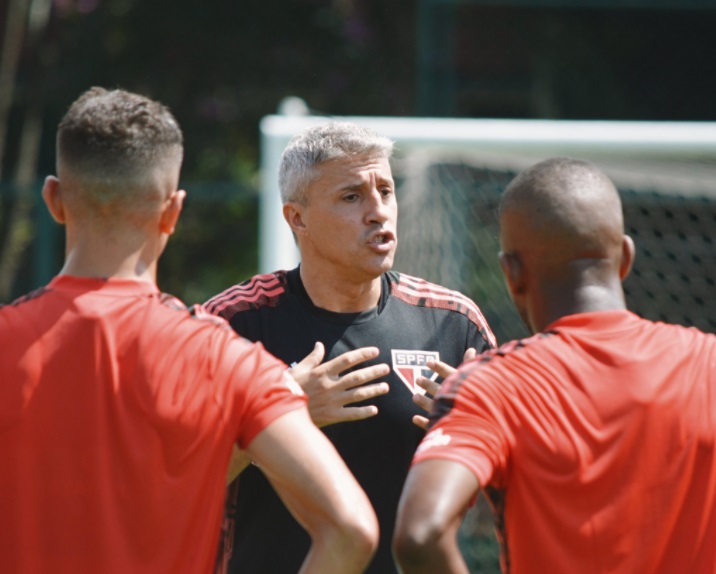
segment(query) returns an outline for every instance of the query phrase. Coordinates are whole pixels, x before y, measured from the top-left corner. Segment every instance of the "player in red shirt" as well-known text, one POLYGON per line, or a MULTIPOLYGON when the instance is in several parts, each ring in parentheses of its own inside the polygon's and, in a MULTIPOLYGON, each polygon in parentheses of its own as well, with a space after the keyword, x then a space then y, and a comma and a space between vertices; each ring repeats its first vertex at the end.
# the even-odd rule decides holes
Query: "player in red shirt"
POLYGON ((234 443, 247 451, 270 479, 314 541, 303 568, 311 572, 361 572, 377 546, 377 521, 366 497, 330 443, 310 421, 303 392, 286 372, 286 366, 257 345, 238 338, 225 322, 160 293, 155 284, 157 262, 178 219, 186 192, 177 189, 183 150, 181 129, 165 106, 136 94, 93 88, 74 102, 58 127, 58 177, 47 177, 42 195, 54 219, 67 226, 66 262, 59 275, 44 287, 0 308, 0 560, 4 573, 209 573, 214 567, 222 515, 227 465, 234 443))
POLYGON ((430 429, 417 452, 401 500, 393 546, 404 573, 467 573, 454 538, 460 518, 481 487, 493 502, 503 547, 503 572, 597 573, 630 574, 713 573, 716 569, 716 449, 716 337, 694 329, 643 320, 626 310, 621 284, 635 256, 632 240, 624 234, 620 197, 609 179, 589 162, 554 157, 521 173, 507 188, 501 202, 501 263, 514 304, 535 336, 486 353, 464 365, 445 382, 432 411, 430 429))

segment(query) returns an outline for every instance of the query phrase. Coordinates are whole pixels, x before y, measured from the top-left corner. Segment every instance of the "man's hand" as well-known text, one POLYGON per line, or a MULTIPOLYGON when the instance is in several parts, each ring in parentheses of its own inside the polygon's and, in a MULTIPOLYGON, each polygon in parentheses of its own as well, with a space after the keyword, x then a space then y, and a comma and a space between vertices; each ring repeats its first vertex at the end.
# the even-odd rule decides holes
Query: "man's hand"
MULTIPOLYGON (((380 355, 376 347, 366 347, 349 351, 321 365, 326 351, 322 343, 317 342, 312 352, 290 369, 290 373, 299 384, 308 397, 308 409, 314 424, 320 427, 340 422, 361 420, 376 415, 378 411, 377 406, 345 407, 352 403, 373 398, 385 394, 389 391, 389 385, 384 382, 361 386, 365 383, 388 374, 390 370, 389 365, 381 364, 362 368, 340 376, 348 369, 380 355)), ((234 446, 227 474, 227 484, 231 483, 252 462, 248 454, 234 446)))
POLYGON ((391 369, 386 363, 361 368, 342 375, 345 371, 379 355, 379 350, 374 347, 365 347, 349 351, 321 365, 326 351, 322 343, 317 342, 312 352, 290 370, 291 374, 301 386, 308 397, 308 406, 311 417, 316 425, 320 427, 340 422, 361 420, 376 415, 379 410, 374 405, 351 407, 345 406, 356 402, 371 399, 389 392, 389 385, 384 382, 361 386, 368 382, 387 375, 391 369))
MULTIPOLYGON (((425 377, 418 377, 415 382, 426 391, 426 395, 419 394, 417 393, 413 395, 413 401, 424 410, 429 413, 433 404, 433 398, 440 389, 440 384, 425 377)), ((443 380, 453 373, 457 371, 457 369, 441 361, 427 360, 427 367, 437 373, 443 380)), ((428 421, 427 417, 419 415, 415 415, 412 420, 415 425, 425 430, 427 429, 428 421)), ((476 348, 468 348, 465 353, 463 358, 463 362, 472 359, 477 356, 476 348)))

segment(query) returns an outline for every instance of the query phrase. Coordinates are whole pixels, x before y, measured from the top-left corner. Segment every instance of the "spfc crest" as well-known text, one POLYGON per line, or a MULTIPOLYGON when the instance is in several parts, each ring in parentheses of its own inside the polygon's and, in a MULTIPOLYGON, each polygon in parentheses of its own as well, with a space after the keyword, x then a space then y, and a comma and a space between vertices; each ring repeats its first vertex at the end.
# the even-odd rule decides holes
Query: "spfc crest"
POLYGON ((421 376, 434 380, 439 376, 426 365, 428 360, 439 360, 439 353, 432 351, 402 350, 398 350, 392 349, 392 367, 399 377, 410 390, 414 394, 418 393, 425 394, 424 389, 416 384, 416 379, 421 376))

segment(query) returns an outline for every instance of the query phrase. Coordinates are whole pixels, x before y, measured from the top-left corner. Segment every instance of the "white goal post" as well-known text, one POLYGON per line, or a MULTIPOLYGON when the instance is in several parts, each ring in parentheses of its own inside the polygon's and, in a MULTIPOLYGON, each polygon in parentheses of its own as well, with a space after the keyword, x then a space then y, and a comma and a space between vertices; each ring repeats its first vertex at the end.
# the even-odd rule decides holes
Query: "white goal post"
MULTIPOLYGON (((259 272, 269 272, 278 269, 290 269, 296 265, 299 258, 290 229, 283 219, 278 184, 278 167, 282 151, 293 136, 310 125, 334 120, 351 121, 367 127, 396 142, 396 157, 404 157, 414 150, 433 149, 441 153, 486 154, 492 157, 518 158, 532 162, 554 155, 567 155, 589 159, 606 155, 613 157, 692 159, 697 158, 705 165, 712 164, 716 170, 716 122, 661 122, 453 119, 391 117, 271 115, 263 118, 260 124, 261 152, 261 189, 259 239, 259 272)), ((716 171, 708 170, 700 176, 704 178, 716 177, 716 171)))

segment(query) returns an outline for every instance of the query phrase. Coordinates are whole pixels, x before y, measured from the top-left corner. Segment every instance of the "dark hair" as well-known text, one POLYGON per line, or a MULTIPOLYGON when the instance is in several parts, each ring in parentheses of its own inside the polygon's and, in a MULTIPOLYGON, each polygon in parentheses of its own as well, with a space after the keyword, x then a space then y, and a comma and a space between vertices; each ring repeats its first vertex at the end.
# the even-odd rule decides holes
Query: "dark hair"
POLYGON ((156 163, 181 154, 183 147, 183 136, 178 123, 166 106, 147 97, 121 90, 110 91, 94 86, 78 98, 71 106, 59 124, 57 136, 58 159, 60 164, 72 171, 73 175, 87 181, 102 182, 104 188, 110 189, 140 181, 156 163))

